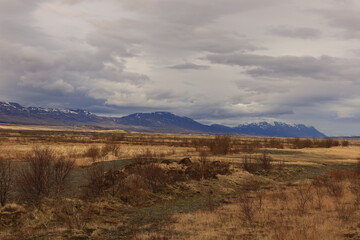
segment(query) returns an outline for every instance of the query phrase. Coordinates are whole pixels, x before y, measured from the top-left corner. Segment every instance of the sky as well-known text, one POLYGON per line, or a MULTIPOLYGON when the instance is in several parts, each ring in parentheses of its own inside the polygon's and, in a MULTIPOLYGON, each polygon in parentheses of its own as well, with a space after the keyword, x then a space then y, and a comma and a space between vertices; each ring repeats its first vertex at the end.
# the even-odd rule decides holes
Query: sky
POLYGON ((102 1, 88 0, 0 0, 0 101, 17 102, 25 106, 72 108, 83 108, 100 115, 121 116, 137 112, 169 111, 180 116, 186 116, 206 124, 214 123, 235 126, 241 123, 269 119, 311 125, 329 136, 360 135, 360 1, 346 0, 220 0, 106 0, 102 1))

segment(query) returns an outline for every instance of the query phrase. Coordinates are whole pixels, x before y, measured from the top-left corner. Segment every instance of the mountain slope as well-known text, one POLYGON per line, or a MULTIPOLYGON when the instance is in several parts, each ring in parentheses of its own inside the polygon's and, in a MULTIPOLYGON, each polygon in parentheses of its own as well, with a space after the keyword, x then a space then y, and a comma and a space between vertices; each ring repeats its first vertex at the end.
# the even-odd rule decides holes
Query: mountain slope
POLYGON ((252 123, 240 125, 234 128, 235 131, 242 134, 257 136, 264 136, 285 137, 325 137, 325 135, 317 130, 313 127, 308 127, 302 124, 288 124, 281 122, 274 121, 276 122, 270 123, 266 122, 252 123))
POLYGON ((115 122, 123 125, 140 126, 145 127, 149 129, 158 131, 163 132, 169 132, 170 128, 174 132, 211 132, 211 127, 204 125, 189 118, 185 117, 180 117, 168 112, 156 112, 152 113, 136 113, 131 115, 116 119, 115 122))
POLYGON ((181 117, 168 112, 141 113, 137 113, 118 118, 106 117, 101 117, 81 109, 62 109, 31 107, 24 107, 16 103, 0 102, 0 123, 44 125, 75 126, 88 126, 99 127, 109 129, 119 129, 131 131, 152 132, 175 133, 197 133, 220 134, 228 134, 283 137, 324 137, 325 135, 316 130, 314 127, 310 127, 300 124, 288 124, 280 122, 275 122, 271 123, 265 122, 245 124, 233 128, 217 124, 209 126, 202 124, 187 117, 181 117))

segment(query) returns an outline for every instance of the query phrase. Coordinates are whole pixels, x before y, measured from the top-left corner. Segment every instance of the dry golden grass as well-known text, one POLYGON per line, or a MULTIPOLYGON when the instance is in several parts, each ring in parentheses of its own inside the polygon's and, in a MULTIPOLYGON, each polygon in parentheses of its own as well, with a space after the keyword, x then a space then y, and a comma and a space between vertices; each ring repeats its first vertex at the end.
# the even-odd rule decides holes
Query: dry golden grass
MULTIPOLYGON (((88 202, 77 199, 62 199, 62 206, 55 203, 60 200, 47 199, 42 210, 28 209, 17 218, 21 220, 21 233, 27 236, 35 236, 52 233, 54 239, 66 237, 65 233, 71 230, 73 234, 85 234, 86 229, 92 229, 91 237, 95 239, 106 239, 106 231, 118 232, 131 230, 128 237, 135 233, 135 239, 261 239, 298 240, 343 239, 347 236, 360 237, 359 211, 360 185, 340 171, 329 174, 337 180, 332 183, 323 183, 318 188, 309 180, 287 184, 277 182, 268 175, 251 174, 241 169, 244 155, 260 155, 266 151, 274 161, 275 168, 278 172, 277 164, 321 167, 327 164, 351 164, 357 162, 360 157, 359 140, 350 140, 350 146, 344 147, 291 149, 285 138, 276 138, 284 143, 285 149, 262 147, 249 152, 237 151, 242 143, 253 142, 260 144, 270 142, 272 138, 242 137, 232 137, 233 145, 228 155, 207 155, 207 160, 211 162, 219 161, 231 164, 231 175, 218 175, 216 179, 189 180, 170 187, 173 195, 168 192, 158 192, 150 196, 160 200, 162 205, 166 200, 173 201, 177 198, 189 198, 196 196, 209 197, 209 206, 205 206, 208 210, 185 213, 177 213, 160 226, 154 227, 126 225, 126 220, 131 214, 124 216, 122 211, 126 208, 120 199, 107 198, 97 202, 88 202), (210 203, 211 193, 223 199, 225 203, 214 209, 210 203)), ((142 154, 149 154, 161 158, 168 158, 175 161, 189 156, 193 162, 199 163, 201 151, 207 150, 207 141, 215 138, 213 136, 193 135, 124 133, 120 131, 96 131, 79 129, 33 126, 4 126, 0 127, 0 156, 15 161, 22 161, 25 155, 36 146, 50 147, 59 155, 76 160, 77 167, 92 164, 93 159, 85 154, 90 147, 103 148, 108 144, 114 144, 120 148, 120 152, 117 156, 111 153, 94 160, 101 161, 132 158, 142 154)), ((186 168, 176 163, 160 165, 163 169, 177 171, 186 168)), ((0 236, 10 236, 20 229, 9 227, 0 229, 0 236)), ((132 208, 132 214, 138 209, 132 208)))
POLYGON ((326 186, 323 187, 321 198, 321 208, 319 208, 316 196, 313 195, 313 189, 309 192, 303 192, 309 197, 309 201, 302 208, 300 199, 299 188, 303 188, 308 189, 310 182, 298 182, 296 186, 292 186, 280 185, 271 190, 267 190, 260 192, 253 192, 247 193, 246 198, 242 197, 236 199, 232 199, 232 203, 218 208, 213 211, 203 211, 192 213, 182 213, 174 215, 167 225, 163 226, 160 232, 144 232, 137 234, 136 239, 192 239, 196 240, 225 239, 257 239, 300 240, 306 239, 313 240, 322 240, 327 239, 331 240, 340 239, 358 234, 359 229, 358 222, 360 211, 356 198, 349 188, 351 184, 348 180, 340 183, 344 193, 339 199, 326 192, 326 186), (249 204, 248 208, 244 207, 246 200, 249 204))
MULTIPOLYGON (((12 131, 6 131, 0 132, 0 156, 20 162, 25 153, 30 151, 34 146, 38 145, 51 147, 60 154, 67 156, 71 155, 76 157, 76 161, 78 165, 89 165, 90 159, 82 156, 90 146, 102 147, 107 143, 111 142, 120 146, 120 156, 107 156, 104 160, 111 160, 121 158, 130 158, 147 150, 161 155, 170 156, 175 159, 180 159, 187 156, 197 156, 200 150, 191 144, 192 141, 213 139, 213 136, 193 135, 167 134, 150 134, 126 133, 127 140, 112 140, 109 136, 114 135, 125 134, 118 131, 91 131, 68 129, 64 128, 33 126, 2 126, 2 128, 12 131), (184 146, 179 145, 179 142, 186 141, 184 146)), ((306 165, 330 162, 335 163, 355 163, 360 156, 360 151, 357 146, 359 141, 352 140, 350 147, 316 148, 292 149, 275 149, 263 148, 263 150, 269 151, 271 157, 277 162, 282 162, 286 164, 306 165)), ((241 162, 244 153, 238 153, 234 152, 225 156, 221 155, 217 156, 209 156, 209 160, 219 160, 237 163, 241 162)), ((250 142, 255 141, 262 142, 267 138, 251 137, 233 137, 233 140, 237 142, 235 147, 242 142, 250 142)))

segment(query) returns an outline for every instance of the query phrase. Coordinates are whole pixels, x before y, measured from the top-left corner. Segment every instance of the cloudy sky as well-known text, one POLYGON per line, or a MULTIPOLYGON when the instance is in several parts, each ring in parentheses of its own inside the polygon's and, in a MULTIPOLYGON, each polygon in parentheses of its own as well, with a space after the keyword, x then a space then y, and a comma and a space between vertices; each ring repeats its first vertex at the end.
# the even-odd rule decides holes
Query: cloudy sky
POLYGON ((269 118, 315 126, 327 135, 360 135, 360 2, 353 0, 223 0, 219 1, 203 0, 51 0, 0 0, 0 101, 14 101, 26 106, 85 108, 95 113, 116 116, 137 112, 170 111, 178 115, 191 117, 203 123, 217 123, 233 126, 242 122, 269 118))

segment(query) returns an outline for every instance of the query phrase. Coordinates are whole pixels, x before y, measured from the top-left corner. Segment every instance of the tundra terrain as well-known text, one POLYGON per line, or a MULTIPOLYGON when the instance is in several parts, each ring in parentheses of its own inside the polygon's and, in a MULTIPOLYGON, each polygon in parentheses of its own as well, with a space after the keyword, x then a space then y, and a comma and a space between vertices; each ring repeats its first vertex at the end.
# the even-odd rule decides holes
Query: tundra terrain
POLYGON ((322 138, 318 139, 292 138, 277 138, 219 135, 146 134, 133 132, 94 130, 52 127, 1 125, 0 133, 0 239, 297 239, 360 239, 360 164, 360 142, 356 140, 322 138))

